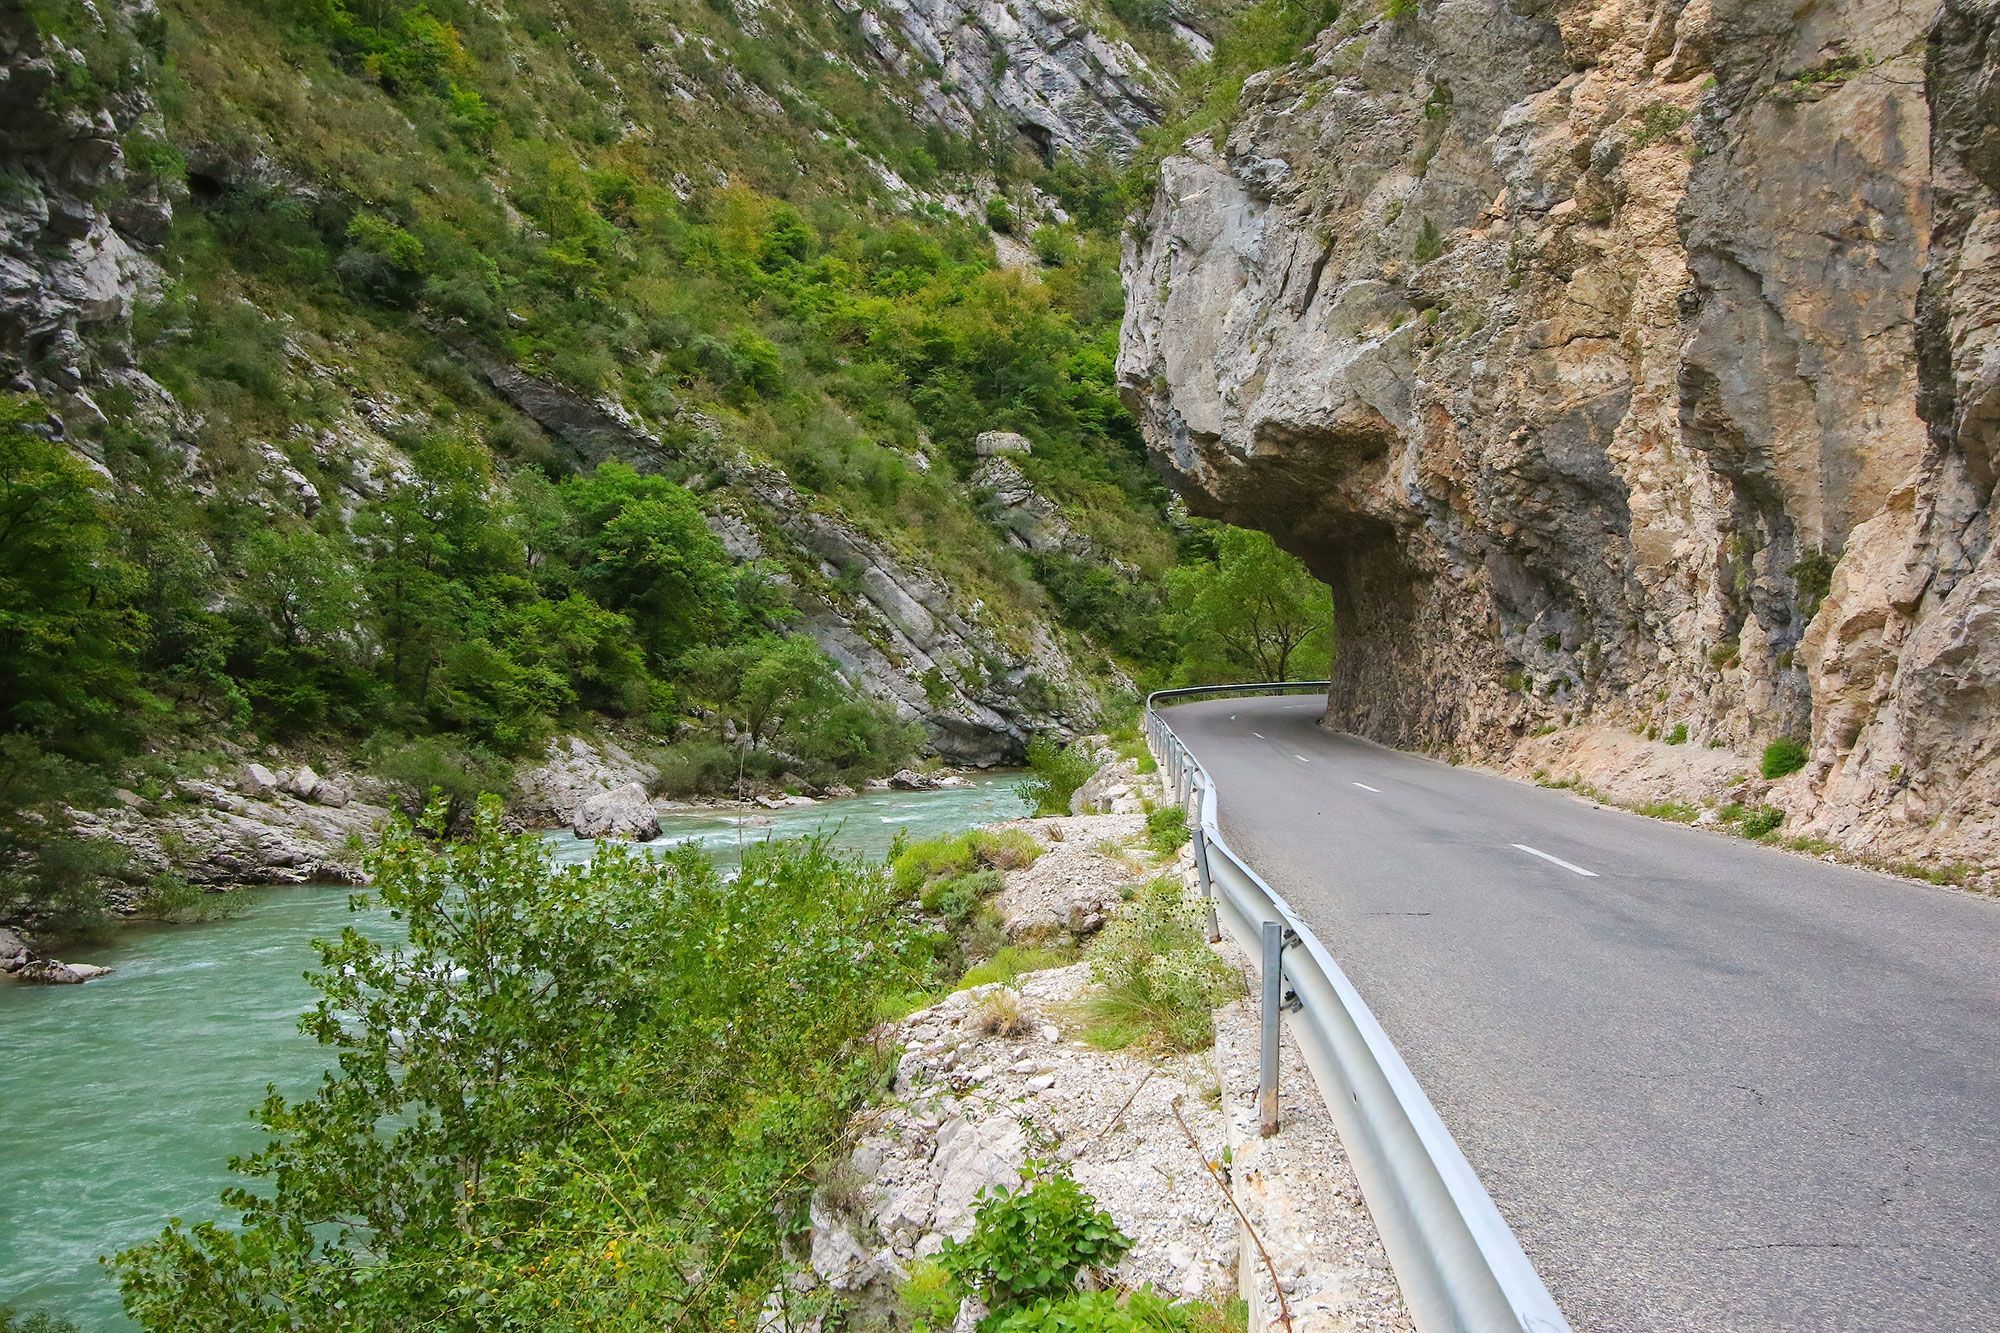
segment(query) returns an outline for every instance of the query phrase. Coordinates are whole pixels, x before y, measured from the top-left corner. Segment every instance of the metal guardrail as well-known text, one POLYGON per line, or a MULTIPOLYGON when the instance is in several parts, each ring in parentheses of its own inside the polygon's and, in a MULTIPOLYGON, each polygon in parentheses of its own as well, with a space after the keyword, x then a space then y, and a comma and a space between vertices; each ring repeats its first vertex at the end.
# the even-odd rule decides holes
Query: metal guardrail
POLYGON ((1339 1130, 1417 1327, 1424 1333, 1491 1333, 1498 1330, 1569 1333, 1568 1324, 1457 1144, 1382 1027, 1323 944, 1292 908, 1224 839, 1219 826, 1216 784, 1157 710, 1158 701, 1219 694, 1266 694, 1327 687, 1328 682, 1285 682, 1157 691, 1146 698, 1145 737, 1182 807, 1194 814, 1193 853, 1214 939, 1223 925, 1243 948, 1262 961, 1263 1003, 1261 1106, 1266 1134, 1276 1131, 1278 1024, 1289 1013, 1290 1027, 1339 1130))

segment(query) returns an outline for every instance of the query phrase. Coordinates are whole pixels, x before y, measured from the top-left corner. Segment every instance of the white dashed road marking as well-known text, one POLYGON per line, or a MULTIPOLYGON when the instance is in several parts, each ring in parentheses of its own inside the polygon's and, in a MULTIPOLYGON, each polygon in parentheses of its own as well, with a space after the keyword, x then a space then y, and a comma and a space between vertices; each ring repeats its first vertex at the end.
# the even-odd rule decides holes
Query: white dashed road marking
POLYGON ((1261 739, 1265 738, 1262 733, 1254 731, 1250 733, 1255 737, 1261 739))
POLYGON ((1550 862, 1583 877, 1598 877, 1596 872, 1589 870, 1548 853, 1524 844, 1516 843, 1511 845, 1517 849, 1550 862))
POLYGON ((1302 763, 1308 763, 1312 762, 1304 756, 1295 754, 1293 757, 1302 763))
POLYGON ((1375 788, 1367 784, 1356 781, 1351 784, 1366 791, 1380 794, 1380 789, 1375 788))

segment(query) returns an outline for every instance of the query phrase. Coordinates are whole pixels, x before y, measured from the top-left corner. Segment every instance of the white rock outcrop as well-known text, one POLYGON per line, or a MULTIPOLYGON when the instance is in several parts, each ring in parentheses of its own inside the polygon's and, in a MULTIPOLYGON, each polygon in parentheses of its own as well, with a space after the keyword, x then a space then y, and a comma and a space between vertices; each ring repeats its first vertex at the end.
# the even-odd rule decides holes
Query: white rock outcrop
POLYGON ((571 828, 577 837, 600 838, 614 837, 638 841, 647 841, 658 837, 661 831, 660 819, 644 787, 632 781, 582 801, 572 817, 571 828))
POLYGON ((1238 1240, 1234 1216, 1202 1162, 1222 1155, 1222 1125, 1213 1073, 1204 1054, 1154 1062, 1135 1055, 1095 1050, 1065 1033, 1068 1013, 1088 981, 1088 966, 1081 965, 1027 974, 1000 1004, 1019 1006, 1015 1030, 994 1031, 995 986, 964 991, 903 1021, 892 1035, 905 1046, 890 1105, 874 1115, 847 1163, 855 1188, 836 1210, 823 1198, 814 1213, 813 1264, 820 1282, 838 1292, 882 1294, 902 1279, 913 1261, 936 1254, 945 1238, 969 1235, 979 1192, 990 1186, 1017 1186, 1027 1156, 1054 1154, 1135 1242, 1115 1276, 1128 1285, 1149 1282, 1169 1296, 1219 1296, 1234 1290, 1238 1240), (1176 1107, 1197 1141, 1190 1145, 1175 1118, 1176 1107))

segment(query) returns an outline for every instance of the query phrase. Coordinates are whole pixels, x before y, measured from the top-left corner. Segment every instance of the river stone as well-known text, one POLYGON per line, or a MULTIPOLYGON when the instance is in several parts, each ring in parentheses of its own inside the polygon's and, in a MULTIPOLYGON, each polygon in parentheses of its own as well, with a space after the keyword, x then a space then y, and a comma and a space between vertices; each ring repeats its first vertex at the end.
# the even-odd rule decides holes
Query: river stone
POLYGON ((981 432, 976 438, 974 444, 976 454, 982 459, 1002 455, 1030 455, 1033 450, 1032 442, 1024 436, 1014 432, 996 431, 981 432))
POLYGON ((604 792, 581 803, 572 821, 572 830, 579 837, 621 837, 639 841, 649 840, 658 836, 661 830, 660 822, 643 786, 635 781, 604 792))
POLYGON ((892 789, 908 791, 933 790, 939 785, 936 779, 914 769, 903 769, 892 775, 888 780, 888 784, 892 789))
POLYGON ((38 984, 79 984, 110 973, 110 968, 86 964, 71 964, 52 959, 43 959, 30 962, 19 968, 15 975, 20 981, 38 984))

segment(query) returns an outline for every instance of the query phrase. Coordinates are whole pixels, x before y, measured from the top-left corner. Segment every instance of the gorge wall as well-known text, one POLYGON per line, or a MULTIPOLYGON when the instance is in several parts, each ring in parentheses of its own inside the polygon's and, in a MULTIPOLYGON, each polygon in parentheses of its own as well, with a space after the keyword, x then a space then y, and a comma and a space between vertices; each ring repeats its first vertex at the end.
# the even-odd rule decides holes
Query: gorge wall
MULTIPOLYGON (((743 449, 746 429, 729 436, 655 365, 631 356, 598 390, 581 390, 428 305, 404 301, 377 325, 319 339, 302 333, 298 293, 260 272, 243 230, 230 230, 203 272, 204 293, 240 320, 278 330, 257 372, 326 391, 327 421, 266 419, 240 429, 180 400, 144 369, 181 331, 135 335, 134 322, 197 285, 180 270, 209 213, 248 197, 319 220, 378 203, 394 189, 370 175, 429 146, 388 90, 322 60, 293 14, 198 0, 65 3, 0 14, 0 390, 34 394, 49 414, 47 427, 107 475, 105 438, 139 439, 173 459, 172 485, 205 495, 231 488, 280 523, 351 514, 407 468, 405 444, 431 431, 500 431, 576 468, 612 459, 646 470, 689 470, 688 451, 717 457, 705 509, 734 556, 772 565, 801 619, 856 689, 925 724, 932 750, 955 762, 987 764, 1018 757, 1036 729, 1069 730, 1090 718, 1099 681, 1072 661, 1072 645, 1036 619, 1045 605, 954 588, 906 534, 869 529, 743 449), (385 327, 427 349, 370 360, 385 327), (159 86, 166 69, 184 86, 178 115, 163 113, 159 86), (321 71, 317 102, 297 99, 295 65, 321 71), (234 111, 249 99, 269 104, 256 116, 234 111)), ((825 193, 880 219, 975 217, 1006 187, 989 164, 920 185, 904 179, 930 146, 979 143, 989 159, 1023 142, 1040 158, 1120 156, 1155 119, 1170 77, 1064 0, 850 5, 828 26, 846 45, 811 51, 808 22, 781 3, 745 4, 723 18, 699 5, 642 4, 613 36, 597 20, 564 30, 563 60, 547 59, 542 28, 494 14, 459 14, 495 66, 540 62, 509 135, 539 135, 585 164, 612 138, 656 168, 685 124, 704 124, 741 152, 670 178, 681 201, 758 176, 773 141, 841 164, 825 193), (915 149, 854 130, 841 143, 819 126, 853 121, 850 109, 814 100, 865 83, 903 119, 934 132, 915 149)), ((505 198, 526 190, 520 161, 486 143, 451 148, 477 175, 468 188, 505 198)), ((616 233, 595 266, 631 265, 636 243, 616 233)), ((929 443, 896 456, 921 473, 931 470, 929 443)), ((513 209, 508 224, 535 238, 538 225, 513 209)), ((956 497, 970 523, 980 497, 956 497)), ((511 307, 502 318, 515 331, 528 319, 511 307)), ((454 34, 443 54, 467 62, 454 34)))
POLYGON ((1634 730, 1745 754, 1787 734, 1809 743, 1808 767, 1771 794, 1792 829, 1856 847, 1988 860, 2000 834, 2000 563, 1991 540, 1996 434, 2000 434, 2000 6, 1984 0, 1913 6, 1854 0, 1803 8, 1761 0, 1427 1, 1414 14, 1336 22, 1293 67, 1254 76, 1218 142, 1192 141, 1165 162, 1150 212, 1128 248, 1120 386, 1194 511, 1269 530, 1333 585, 1340 642, 1328 722, 1394 744, 1507 761, 1537 735, 1634 730))

